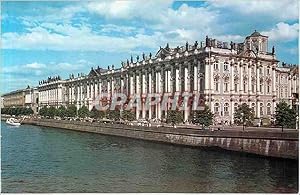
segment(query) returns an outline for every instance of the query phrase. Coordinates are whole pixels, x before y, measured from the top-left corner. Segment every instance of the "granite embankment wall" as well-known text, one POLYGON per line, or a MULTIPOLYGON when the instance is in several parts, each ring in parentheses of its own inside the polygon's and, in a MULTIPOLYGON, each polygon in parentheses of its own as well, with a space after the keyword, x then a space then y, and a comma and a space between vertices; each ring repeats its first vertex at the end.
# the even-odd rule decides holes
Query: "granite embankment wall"
POLYGON ((174 144, 201 147, 217 147, 232 151, 244 152, 272 157, 276 157, 294 159, 298 159, 298 132, 267 132, 251 131, 247 132, 237 131, 204 131, 186 128, 154 127, 150 127, 130 126, 119 124, 106 124, 74 121, 70 121, 47 119, 26 119, 23 123, 49 127, 61 128, 78 131, 97 133, 107 135, 119 136, 145 140, 162 142, 174 144))

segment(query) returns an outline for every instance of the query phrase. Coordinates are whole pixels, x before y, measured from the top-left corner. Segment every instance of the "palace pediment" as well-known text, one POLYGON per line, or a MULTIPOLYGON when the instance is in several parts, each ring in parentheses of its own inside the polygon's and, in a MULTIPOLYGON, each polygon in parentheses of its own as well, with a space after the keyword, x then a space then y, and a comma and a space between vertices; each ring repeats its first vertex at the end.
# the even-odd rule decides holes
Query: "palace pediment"
POLYGON ((155 56, 158 58, 164 59, 166 56, 170 55, 170 52, 164 48, 160 48, 156 54, 155 56))
POLYGON ((245 57, 249 57, 256 58, 257 56, 254 52, 253 50, 246 50, 242 52, 238 55, 245 57))

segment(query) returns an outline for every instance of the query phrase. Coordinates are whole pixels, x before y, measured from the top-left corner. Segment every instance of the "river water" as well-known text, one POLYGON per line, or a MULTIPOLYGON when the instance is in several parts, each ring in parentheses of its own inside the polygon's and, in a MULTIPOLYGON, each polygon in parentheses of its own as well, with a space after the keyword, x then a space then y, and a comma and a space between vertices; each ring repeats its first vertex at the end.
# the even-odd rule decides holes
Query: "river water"
POLYGON ((8 126, 1 121, 2 148, 1 155, 1 182, 2 192, 298 192, 298 161, 262 157, 213 149, 201 148, 191 148, 124 138, 50 128, 27 125, 16 127, 8 126))

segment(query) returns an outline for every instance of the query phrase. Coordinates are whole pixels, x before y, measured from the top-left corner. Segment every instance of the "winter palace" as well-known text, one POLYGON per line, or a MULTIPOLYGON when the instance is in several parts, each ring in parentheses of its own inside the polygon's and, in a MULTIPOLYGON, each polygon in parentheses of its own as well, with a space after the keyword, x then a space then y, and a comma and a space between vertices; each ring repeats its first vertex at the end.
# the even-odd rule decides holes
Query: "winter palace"
MULTIPOLYGON (((215 123, 223 123, 228 124, 233 122, 233 113, 239 104, 246 103, 253 109, 257 118, 267 118, 271 119, 274 114, 276 105, 281 99, 292 105, 298 105, 299 77, 298 66, 281 63, 277 60, 274 46, 269 52, 268 37, 255 31, 241 43, 232 43, 223 42, 207 37, 204 42, 189 44, 188 42, 183 46, 172 48, 168 45, 160 48, 154 56, 144 54, 128 59, 121 63, 121 68, 115 68, 113 64, 106 69, 98 67, 92 68, 87 75, 81 73, 77 75, 71 74, 68 79, 64 80, 59 77, 50 77, 46 80, 40 81, 35 90, 38 98, 38 107, 49 105, 57 106, 75 104, 78 108, 85 105, 92 110, 94 101, 100 94, 105 93, 109 94, 103 101, 109 102, 114 93, 124 93, 130 98, 136 95, 140 96, 144 105, 144 98, 150 93, 156 93, 161 95, 188 92, 194 94, 200 94, 206 105, 210 107, 215 116, 215 123)), ((161 119, 166 117, 167 112, 162 110, 159 103, 146 110, 143 105, 141 110, 135 110, 137 119, 161 119)), ((191 110, 183 110, 184 120, 188 121, 191 110)), ((3 95, 5 107, 6 100, 12 93, 3 95)))

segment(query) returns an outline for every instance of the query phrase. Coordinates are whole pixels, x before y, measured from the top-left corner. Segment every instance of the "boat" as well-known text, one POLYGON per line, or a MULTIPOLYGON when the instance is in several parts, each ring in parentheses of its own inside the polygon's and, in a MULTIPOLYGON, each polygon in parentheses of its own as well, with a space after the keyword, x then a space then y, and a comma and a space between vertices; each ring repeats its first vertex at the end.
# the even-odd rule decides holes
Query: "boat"
POLYGON ((21 124, 18 120, 13 118, 10 118, 6 120, 6 124, 8 124, 14 126, 20 126, 21 124))

